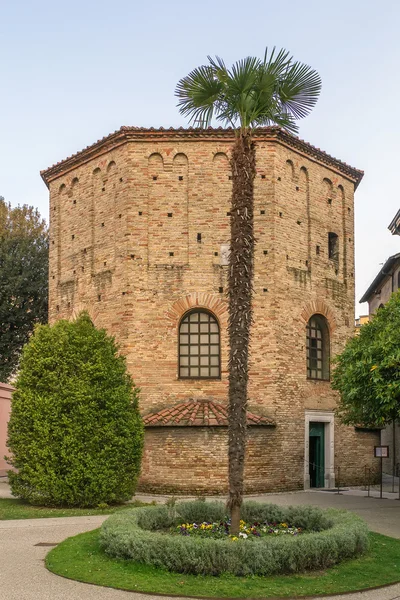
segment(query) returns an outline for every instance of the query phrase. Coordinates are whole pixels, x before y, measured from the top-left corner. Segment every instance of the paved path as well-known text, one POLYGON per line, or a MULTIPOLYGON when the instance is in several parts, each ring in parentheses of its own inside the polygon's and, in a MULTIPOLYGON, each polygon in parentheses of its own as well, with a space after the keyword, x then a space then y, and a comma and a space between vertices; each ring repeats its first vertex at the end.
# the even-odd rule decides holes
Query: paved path
MULTIPOLYGON (((101 516, 0 521, 0 600, 149 600, 149 596, 83 584, 55 576, 45 569, 43 562, 49 547, 37 546, 38 543, 58 543, 66 538, 98 527, 105 518, 101 516)), ((359 495, 346 495, 340 496, 325 492, 299 492, 288 494, 274 494, 254 497, 260 500, 267 500, 281 504, 311 504, 321 506, 331 506, 353 510, 365 518, 372 530, 400 538, 400 502, 395 500, 378 500, 365 498, 359 495)), ((389 587, 356 594, 334 596, 339 600, 400 600, 400 584, 389 587)), ((6 496, 6 488, 0 483, 1 496, 6 496)))

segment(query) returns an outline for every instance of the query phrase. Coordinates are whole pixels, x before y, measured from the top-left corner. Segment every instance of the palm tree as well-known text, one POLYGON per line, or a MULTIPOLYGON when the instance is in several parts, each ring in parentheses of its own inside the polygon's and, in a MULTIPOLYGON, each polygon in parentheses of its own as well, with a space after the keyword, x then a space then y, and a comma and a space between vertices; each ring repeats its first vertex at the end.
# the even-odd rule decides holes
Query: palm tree
POLYGON ((278 125, 293 133, 297 132, 296 119, 305 117, 316 103, 321 87, 321 81, 318 73, 306 65, 294 61, 286 50, 268 53, 267 49, 263 60, 251 56, 237 62, 229 70, 222 59, 208 57, 209 64, 197 68, 179 81, 176 91, 180 113, 189 117, 190 122, 200 127, 208 127, 214 118, 235 129, 236 137, 230 160, 232 173, 231 234, 228 283, 229 305, 229 429, 228 433, 229 455, 229 493, 228 506, 231 517, 231 534, 238 534, 243 491, 244 464, 246 441, 246 420, 250 332, 252 320, 252 287, 255 239, 253 229, 254 183, 256 171, 256 147, 253 134, 257 128, 272 125, 278 125))

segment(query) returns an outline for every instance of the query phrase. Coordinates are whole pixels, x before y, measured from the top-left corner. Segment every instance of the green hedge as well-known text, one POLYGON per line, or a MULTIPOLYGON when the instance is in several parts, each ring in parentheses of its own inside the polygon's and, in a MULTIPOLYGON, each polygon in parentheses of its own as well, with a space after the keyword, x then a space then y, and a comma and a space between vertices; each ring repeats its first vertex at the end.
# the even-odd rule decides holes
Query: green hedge
POLYGON ((342 560, 365 552, 368 547, 368 530, 364 520, 346 511, 325 511, 312 507, 281 507, 271 504, 249 502, 243 504, 242 517, 250 515, 253 520, 273 519, 279 514, 278 520, 305 527, 309 532, 298 536, 282 536, 234 541, 229 540, 168 535, 164 530, 182 522, 201 522, 205 520, 219 520, 226 511, 223 503, 184 502, 172 508, 165 506, 140 508, 112 515, 102 526, 100 534, 101 546, 109 556, 122 559, 127 559, 176 572, 210 575, 218 575, 222 573, 231 573, 239 576, 283 574, 326 568, 342 560), (163 528, 164 532, 156 531, 163 528))
POLYGON ((138 391, 127 372, 125 359, 119 353, 113 338, 103 329, 95 328, 86 312, 72 322, 61 320, 54 324, 38 326, 24 350, 14 394, 8 432, 8 447, 11 453, 10 463, 17 471, 8 473, 12 494, 34 504, 49 506, 89 507, 120 502, 132 498, 140 470, 143 441, 143 426, 138 407, 138 391))

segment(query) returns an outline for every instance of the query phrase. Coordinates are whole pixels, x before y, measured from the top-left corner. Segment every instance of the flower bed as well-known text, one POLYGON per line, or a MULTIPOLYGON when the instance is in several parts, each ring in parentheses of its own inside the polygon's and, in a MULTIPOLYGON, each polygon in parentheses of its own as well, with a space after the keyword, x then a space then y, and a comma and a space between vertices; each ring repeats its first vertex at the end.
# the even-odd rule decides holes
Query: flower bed
POLYGON ((271 535, 298 535, 303 533, 303 529, 284 522, 280 523, 264 521, 260 522, 247 523, 241 519, 240 524, 240 530, 238 536, 230 535, 230 520, 224 520, 217 522, 188 523, 184 523, 171 530, 172 533, 178 533, 185 536, 198 536, 217 539, 229 537, 233 541, 255 538, 260 538, 271 535))
POLYGON ((355 515, 344 511, 324 511, 314 507, 280 507, 275 505, 253 502, 243 503, 242 516, 245 523, 285 523, 302 530, 302 535, 277 535, 250 536, 234 543, 228 535, 215 538, 196 534, 183 535, 171 534, 170 529, 176 530, 183 524, 224 522, 226 509, 222 502, 204 502, 196 501, 179 503, 174 507, 162 506, 146 507, 114 514, 102 525, 100 536, 101 546, 109 556, 126 559, 183 573, 218 575, 222 573, 231 573, 237 575, 268 575, 282 573, 291 573, 324 568, 364 552, 368 546, 368 530, 364 521, 355 515))

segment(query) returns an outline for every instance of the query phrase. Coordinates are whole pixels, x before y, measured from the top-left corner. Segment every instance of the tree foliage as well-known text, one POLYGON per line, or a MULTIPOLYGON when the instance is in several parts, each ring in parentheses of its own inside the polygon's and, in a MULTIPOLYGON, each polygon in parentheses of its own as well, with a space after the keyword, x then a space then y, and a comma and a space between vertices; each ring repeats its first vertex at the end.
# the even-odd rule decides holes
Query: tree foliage
POLYGON ((0 381, 5 382, 16 371, 23 345, 27 342, 35 324, 47 322, 48 300, 48 232, 46 224, 36 209, 26 205, 13 208, 0 197, 0 381))
POLYGON ((308 66, 293 60, 287 51, 282 49, 276 53, 274 48, 270 54, 267 49, 263 60, 253 56, 237 61, 229 70, 221 58, 208 58, 209 64, 198 67, 178 82, 176 93, 181 114, 188 116, 191 122, 201 127, 208 127, 212 122, 213 118, 235 128, 237 134, 230 161, 232 173, 231 230, 228 288, 229 302, 229 429, 228 433, 229 461, 229 494, 228 505, 231 515, 231 531, 238 534, 243 491, 244 464, 247 426, 246 421, 249 349, 252 318, 252 290, 254 255, 254 181, 256 174, 256 147, 253 137, 253 130, 258 127, 278 125, 292 132, 297 132, 296 119, 305 117, 316 103, 321 87, 319 74, 308 66))
POLYGON ((338 412, 343 422, 348 424, 370 426, 384 426, 400 418, 400 292, 394 293, 385 306, 380 308, 370 321, 362 326, 358 335, 348 341, 344 350, 335 360, 335 367, 332 378, 332 387, 340 392, 341 399, 338 408, 338 412))
POLYGON ((12 400, 8 445, 12 456, 9 462, 18 472, 9 471, 12 494, 35 504, 54 506, 74 506, 87 507, 119 502, 131 498, 139 472, 143 441, 143 426, 138 407, 138 392, 127 373, 125 359, 118 354, 114 339, 108 336, 105 330, 96 329, 86 313, 82 313, 75 322, 59 321, 54 325, 38 325, 23 352, 21 366, 12 400))

